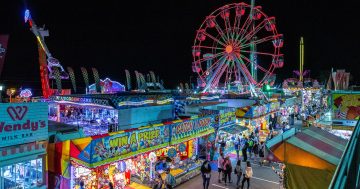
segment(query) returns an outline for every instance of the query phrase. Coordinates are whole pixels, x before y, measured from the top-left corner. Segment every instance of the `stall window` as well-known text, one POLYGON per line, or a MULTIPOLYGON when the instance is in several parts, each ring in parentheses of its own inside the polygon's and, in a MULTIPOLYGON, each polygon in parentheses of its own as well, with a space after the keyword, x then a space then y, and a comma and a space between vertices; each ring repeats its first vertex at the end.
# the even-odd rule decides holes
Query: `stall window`
POLYGON ((30 188, 34 188, 38 186, 42 186, 44 182, 43 179, 43 171, 42 158, 41 158, 33 160, 27 161, 26 161, 19 163, 2 167, 0 169, 0 188, 8 189, 13 188, 23 188, 25 189, 30 188))

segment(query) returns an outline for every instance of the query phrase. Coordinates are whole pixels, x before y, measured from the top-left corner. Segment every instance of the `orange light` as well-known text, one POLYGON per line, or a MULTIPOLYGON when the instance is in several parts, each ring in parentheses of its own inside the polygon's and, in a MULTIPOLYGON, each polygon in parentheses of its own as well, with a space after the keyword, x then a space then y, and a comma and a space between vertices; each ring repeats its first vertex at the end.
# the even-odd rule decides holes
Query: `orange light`
POLYGON ((233 50, 233 49, 232 45, 228 45, 228 47, 227 45, 225 50, 227 53, 231 53, 233 50))

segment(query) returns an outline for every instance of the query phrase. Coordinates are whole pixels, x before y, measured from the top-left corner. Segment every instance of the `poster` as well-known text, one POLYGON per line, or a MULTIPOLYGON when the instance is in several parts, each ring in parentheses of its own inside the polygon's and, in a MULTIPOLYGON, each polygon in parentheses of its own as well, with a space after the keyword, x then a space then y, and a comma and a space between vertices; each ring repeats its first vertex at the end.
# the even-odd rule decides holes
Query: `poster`
POLYGON ((106 136, 101 138, 93 139, 89 145, 80 153, 78 157, 82 160, 88 163, 94 163, 106 160, 110 162, 119 159, 123 159, 134 155, 143 153, 160 148, 164 147, 169 145, 169 125, 164 125, 162 126, 147 128, 125 132, 119 132, 116 134, 110 136, 106 136))
POLYGON ((337 119, 359 119, 360 117, 360 94, 339 94, 334 93, 332 96, 333 103, 332 104, 333 112, 336 120, 337 119))

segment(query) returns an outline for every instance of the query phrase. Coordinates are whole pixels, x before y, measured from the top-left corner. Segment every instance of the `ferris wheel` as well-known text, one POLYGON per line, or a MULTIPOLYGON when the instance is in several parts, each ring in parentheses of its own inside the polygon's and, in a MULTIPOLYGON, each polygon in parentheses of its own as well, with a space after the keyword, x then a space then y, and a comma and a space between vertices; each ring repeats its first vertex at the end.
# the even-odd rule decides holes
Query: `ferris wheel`
POLYGON ((252 6, 242 2, 240 3, 229 4, 219 8, 207 16, 197 31, 192 51, 193 58, 192 71, 198 74, 198 86, 202 88, 204 92, 217 88, 229 89, 234 85, 239 91, 246 92, 251 92, 256 87, 260 87, 272 77, 274 69, 283 67, 284 61, 280 50, 283 45, 283 34, 278 34, 275 23, 275 17, 268 17, 262 10, 261 6, 252 6))

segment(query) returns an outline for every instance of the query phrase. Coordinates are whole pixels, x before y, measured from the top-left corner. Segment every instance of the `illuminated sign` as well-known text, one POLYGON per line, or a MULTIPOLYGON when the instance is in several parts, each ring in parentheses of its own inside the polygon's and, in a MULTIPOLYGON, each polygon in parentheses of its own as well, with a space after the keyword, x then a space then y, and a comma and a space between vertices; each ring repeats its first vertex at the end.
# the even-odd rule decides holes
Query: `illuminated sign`
POLYGON ((43 140, 47 140, 48 136, 48 106, 46 103, 38 102, 36 103, 14 103, 0 104, 0 147, 10 146, 20 144, 43 140))
POLYGON ((213 123, 213 116, 209 117, 205 117, 191 120, 183 121, 185 122, 176 123, 172 125, 172 137, 177 138, 175 139, 184 138, 192 134, 196 131, 202 131, 208 128, 211 128, 213 123))
POLYGON ((28 89, 23 89, 25 90, 21 90, 20 95, 20 97, 24 98, 28 98, 32 96, 32 92, 28 89))
POLYGON ((111 134, 111 136, 107 136, 93 140, 91 142, 80 154, 78 158, 86 162, 91 163, 95 163, 106 160, 124 158, 149 151, 158 149, 169 145, 168 144, 170 139, 169 134, 169 126, 165 125, 166 126, 159 126, 155 127, 138 129, 126 132, 116 132, 111 134))

